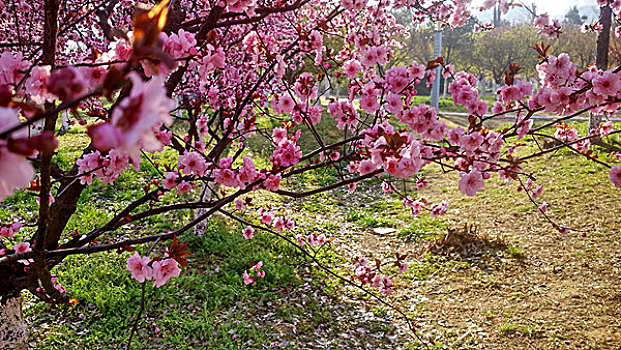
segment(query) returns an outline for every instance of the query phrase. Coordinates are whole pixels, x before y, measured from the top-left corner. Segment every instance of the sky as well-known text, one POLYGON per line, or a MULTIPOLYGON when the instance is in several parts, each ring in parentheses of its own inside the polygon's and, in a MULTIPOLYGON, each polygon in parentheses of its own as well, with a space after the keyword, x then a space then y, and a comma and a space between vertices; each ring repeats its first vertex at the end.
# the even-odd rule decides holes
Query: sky
MULTIPOLYGON (((593 19, 597 16, 598 10, 596 0, 521 0, 524 4, 529 6, 534 3, 537 7, 537 13, 541 14, 546 12, 553 18, 557 18, 562 19, 567 12, 571 7, 576 6, 580 9, 581 15, 586 15, 593 19)), ((519 8, 515 8, 509 11, 508 18, 510 20, 519 20, 523 17, 525 20, 527 16, 526 10, 519 8)), ((478 7, 484 2, 484 0, 474 0, 472 4, 478 7)), ((486 17, 492 18, 491 12, 488 14, 484 14, 478 17, 488 20, 486 17)), ((477 11, 473 11, 474 14, 477 11)))

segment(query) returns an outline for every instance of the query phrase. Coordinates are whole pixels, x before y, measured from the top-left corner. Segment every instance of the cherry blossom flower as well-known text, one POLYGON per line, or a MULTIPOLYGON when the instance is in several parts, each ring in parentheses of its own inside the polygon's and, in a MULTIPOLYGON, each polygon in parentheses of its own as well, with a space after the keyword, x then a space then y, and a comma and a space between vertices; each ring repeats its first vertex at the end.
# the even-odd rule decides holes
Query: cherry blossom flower
POLYGON ((620 188, 621 188, 621 166, 616 165, 618 166, 612 166, 609 173, 609 177, 610 181, 615 187, 620 188))
POLYGON ((535 199, 541 195, 543 191, 543 185, 540 185, 536 187, 532 190, 532 195, 533 199, 535 199))
POLYGON ((153 286, 156 287, 160 287, 167 283, 171 278, 178 277, 181 271, 176 260, 170 259, 166 259, 159 261, 154 261, 152 265, 153 271, 153 277, 154 281, 153 286))
POLYGON ((32 251, 31 247, 29 242, 23 242, 13 246, 13 250, 14 249, 16 253, 24 253, 32 251))
POLYGON ((245 270, 243 274, 243 282, 245 285, 256 284, 256 282, 254 279, 254 277, 249 275, 247 270, 245 270))
POLYGON ((459 182, 459 190, 463 193, 467 195, 472 197, 484 187, 484 181, 480 172, 476 170, 472 170, 467 174, 463 174, 459 182))
POLYGON ((166 91, 164 87, 164 78, 160 76, 155 76, 145 83, 136 73, 131 72, 129 78, 133 85, 129 96, 121 101, 112 114, 112 124, 120 130, 122 142, 119 149, 129 154, 132 164, 138 169, 141 149, 151 152, 161 150, 161 144, 155 136, 153 129, 162 124, 169 126, 173 121, 168 112, 173 109, 173 101, 166 96, 166 91))
POLYGON ((13 224, 0 226, 0 237, 14 238, 15 237, 15 233, 19 231, 23 226, 24 225, 20 222, 14 222, 13 224))
POLYGON ((245 239, 252 239, 254 235, 254 230, 252 227, 248 226, 242 230, 242 233, 245 239))
POLYGON ((538 206, 538 214, 541 215, 545 214, 549 206, 550 205, 546 202, 544 202, 538 206))
POLYGON ((343 70, 349 79, 354 79, 362 68, 360 64, 357 60, 347 60, 343 65, 343 70))
POLYGON ((204 176, 207 169, 207 163, 204 156, 198 152, 194 151, 188 152, 187 151, 179 157, 178 168, 184 171, 184 174, 199 176, 204 176))
POLYGON ((140 283, 142 283, 146 280, 150 280, 153 276, 153 268, 147 265, 152 261, 148 256, 142 257, 137 252, 133 252, 135 253, 127 259, 126 267, 131 273, 131 277, 136 280, 140 283))
POLYGON ((175 188, 177 185, 178 180, 178 176, 176 173, 172 172, 165 172, 165 177, 161 182, 163 188, 169 190, 175 188))
MULTIPOLYGON (((26 157, 32 154, 32 150, 28 150, 23 154, 14 153, 7 148, 7 142, 0 139, 0 200, 12 195, 14 190, 21 187, 27 186, 34 177, 34 169, 26 157)), ((17 109, 0 107, 0 132, 17 125, 20 123, 17 109)), ((12 134, 12 137, 17 138, 27 136, 23 129, 12 134)))

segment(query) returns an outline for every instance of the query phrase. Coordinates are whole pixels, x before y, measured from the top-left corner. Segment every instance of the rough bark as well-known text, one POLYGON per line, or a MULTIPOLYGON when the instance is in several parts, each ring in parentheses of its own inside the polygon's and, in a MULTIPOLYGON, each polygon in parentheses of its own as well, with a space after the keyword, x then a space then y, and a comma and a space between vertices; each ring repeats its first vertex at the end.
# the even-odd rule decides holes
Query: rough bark
MULTIPOLYGON (((608 56, 610 35, 611 23, 611 9, 609 5, 607 5, 600 8, 600 13, 599 22, 603 29, 598 33, 596 52, 596 65, 598 69, 606 70, 608 65, 608 56)), ((589 124, 589 133, 598 128, 600 123, 602 120, 602 115, 598 113, 590 113, 589 124)), ((591 138, 591 143, 596 144, 601 144, 602 141, 600 137, 591 138)))
POLYGON ((22 300, 21 296, 15 296, 11 297, 0 297, 0 347, 5 350, 28 350, 28 329, 22 313, 22 300))

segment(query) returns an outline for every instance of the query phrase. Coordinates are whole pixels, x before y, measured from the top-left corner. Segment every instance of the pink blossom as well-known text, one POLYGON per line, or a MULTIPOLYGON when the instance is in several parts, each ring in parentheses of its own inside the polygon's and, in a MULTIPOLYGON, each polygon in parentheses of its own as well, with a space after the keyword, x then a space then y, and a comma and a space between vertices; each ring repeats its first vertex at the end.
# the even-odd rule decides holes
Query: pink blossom
POLYGON ((24 253, 32 251, 31 247, 29 242, 23 242, 13 246, 13 250, 14 249, 16 253, 24 253))
POLYGON ((163 188, 169 190, 176 187, 177 185, 178 177, 176 173, 172 172, 166 172, 165 174, 165 178, 161 181, 162 185, 163 188))
POLYGON ((378 110, 380 105, 379 104, 377 100, 377 97, 373 95, 364 95, 360 100, 360 107, 366 112, 370 114, 374 113, 378 110))
POLYGON ((385 83, 387 90, 393 93, 398 94, 402 94, 404 90, 409 84, 413 82, 413 78, 410 71, 408 71, 407 67, 402 65, 397 65, 392 67, 386 71, 385 83))
POLYGON ((348 192, 350 193, 354 193, 356 191, 357 185, 356 183, 352 183, 348 184, 348 192))
POLYGON ((529 132, 531 127, 532 127, 533 121, 531 119, 524 121, 521 120, 521 117, 518 117, 517 127, 516 130, 517 136, 517 140, 521 139, 529 132))
POLYGON ((403 109, 403 103, 400 96, 396 94, 390 93, 386 98, 386 109, 391 113, 396 114, 400 113, 403 109))
POLYGON ((550 21, 548 13, 544 13, 536 17, 533 23, 533 26, 538 28, 542 28, 549 24, 549 20, 550 21))
POLYGON ((178 165, 179 169, 183 170, 185 174, 199 176, 204 176, 207 169, 207 163, 204 156, 200 153, 195 151, 187 152, 187 150, 184 154, 179 157, 178 165))
POLYGON ((207 49, 208 53, 203 56, 201 63, 199 67, 198 72, 199 76, 202 81, 205 81, 209 79, 209 73, 213 72, 216 68, 223 68, 225 63, 225 56, 224 52, 222 48, 214 48, 211 44, 207 44, 207 49))
POLYGON ((231 168, 233 161, 233 157, 223 157, 225 158, 221 158, 219 162, 219 166, 224 169, 228 169, 231 168))
POLYGON ((137 252, 133 252, 135 253, 127 259, 126 267, 131 273, 131 277, 141 283, 152 278, 153 276, 153 269, 148 265, 151 260, 148 256, 142 257, 137 252))
POLYGON ((601 123, 599 128, 599 132, 602 137, 605 137, 609 135, 613 128, 613 123, 610 121, 606 121, 602 123, 601 123))
POLYGON ((76 98, 85 92, 87 83, 79 70, 72 66, 69 66, 64 68, 58 69, 53 71, 47 80, 47 84, 46 87, 49 92, 57 96, 64 101, 70 100, 76 98))
POLYGON ((305 243, 302 235, 301 234, 297 234, 296 236, 296 240, 298 244, 298 245, 303 246, 305 245, 305 243))
POLYGON ((436 204, 432 205, 430 213, 430 217, 436 217, 441 216, 445 214, 448 206, 448 204, 446 201, 442 201, 438 204, 436 204))
POLYGON ((14 222, 13 224, 0 226, 0 237, 14 238, 15 237, 15 233, 19 231, 23 225, 22 223, 18 222, 14 222))
POLYGON ((423 178, 419 178, 418 180, 417 178, 416 185, 417 189, 420 190, 424 188, 428 185, 428 183, 427 179, 423 178))
POLYGON ((245 184, 254 181, 257 176, 256 168, 255 167, 254 162, 249 158, 244 156, 243 161, 243 165, 239 170, 239 181, 243 184, 245 184))
MULTIPOLYGON (((32 155, 33 149, 27 149, 21 154, 14 153, 7 148, 8 145, 6 141, 0 139, 0 200, 13 194, 14 189, 21 187, 27 186, 34 177, 34 169, 26 157, 32 155)), ((19 124, 18 110, 11 108, 0 107, 0 132, 19 124)), ((11 138, 18 138, 27 137, 27 131, 23 129, 12 134, 11 138)))
POLYGON ((178 58, 186 57, 192 55, 196 55, 197 53, 196 46, 197 42, 195 38, 193 33, 187 32, 181 28, 177 33, 172 33, 166 40, 164 47, 165 51, 171 54, 173 57, 178 58))
POLYGON ((237 176, 235 172, 229 169, 215 169, 213 172, 215 182, 227 187, 237 187, 239 184, 237 176))
POLYGON ((286 94, 279 97, 277 108, 278 106, 278 111, 281 113, 291 113, 295 106, 295 101, 290 95, 286 94))
POLYGON ((177 186, 178 194, 182 194, 188 192, 192 189, 192 187, 189 183, 184 180, 182 180, 177 186))
POLYGON ((461 139, 464 134, 464 130, 460 125, 458 128, 452 129, 448 132, 447 139, 451 144, 456 145, 460 143, 461 139))
POLYGON ((381 294, 386 295, 390 294, 394 292, 394 288, 393 283, 388 276, 384 275, 385 276, 382 276, 380 288, 379 290, 381 294))
POLYGON ((119 129, 109 123, 100 123, 102 124, 92 125, 87 128, 87 134, 91 139, 92 144, 94 148, 102 152, 106 152, 115 147, 117 147, 121 144, 122 140, 121 141, 122 136, 119 129))
POLYGON ((355 127, 358 124, 360 116, 354 107, 350 102, 341 101, 339 102, 333 102, 328 105, 328 110, 333 118, 335 118, 338 123, 336 127, 342 130, 347 126, 355 127))
POLYGON ((621 75, 613 73, 610 71, 604 71, 603 74, 597 77, 592 81, 593 87, 593 92, 600 95, 609 96, 616 96, 621 90, 621 75))
POLYGON ((284 220, 282 217, 278 217, 274 220, 273 225, 273 227, 278 231, 282 233, 285 226, 284 220))
POLYGON ((471 153, 478 149, 482 144, 483 144, 484 140, 483 136, 478 132, 474 132, 474 133, 467 135, 462 136, 460 139, 462 147, 465 151, 471 153))
POLYGON ((274 174, 269 174, 267 179, 263 182, 263 184, 266 190, 271 191, 277 191, 279 187, 281 180, 281 176, 280 174, 272 175, 274 174))
POLYGON ((323 38, 322 34, 318 31, 314 30, 312 30, 308 37, 308 42, 310 49, 320 51, 323 45, 323 38))
POLYGON ((541 195, 543 191, 543 185, 540 185, 536 187, 532 190, 532 195, 533 199, 535 199, 541 195))
POLYGON ((352 11, 360 11, 366 7, 367 1, 368 0, 341 0, 340 3, 345 9, 352 11))
POLYGON ((538 214, 541 215, 545 214, 548 208, 548 203, 544 202, 542 204, 538 206, 538 214))
POLYGON ((157 151, 161 148, 161 144, 153 132, 153 128, 162 124, 169 125, 173 122, 168 112, 173 109, 173 101, 167 97, 164 85, 164 77, 156 76, 145 83, 136 72, 129 73, 129 78, 132 83, 132 88, 128 97, 122 100, 112 113, 112 124, 119 129, 122 136, 122 142, 119 148, 123 151, 128 153, 134 167, 138 169, 140 158, 140 150, 143 149, 149 152, 157 151))
POLYGON ((20 52, 14 55, 6 49, 0 56, 0 86, 5 85, 15 85, 23 78, 24 74, 23 72, 27 71, 27 70, 30 65, 29 61, 23 60, 23 56, 20 52))
POLYGON ((179 267, 177 262, 173 259, 164 259, 166 260, 157 261, 153 262, 152 266, 153 270, 153 277, 154 281, 153 286, 156 287, 161 287, 173 277, 178 277, 181 271, 179 267))
POLYGON ((34 177, 34 169, 26 157, 10 152, 0 144, 0 200, 12 195, 14 190, 14 189, 27 186, 34 177))
POLYGON ((263 262, 261 261, 259 261, 259 262, 253 265, 250 269, 255 271, 256 272, 260 270, 263 266, 263 262))
POLYGON ((286 129, 284 128, 274 128, 272 132, 272 139, 275 144, 280 144, 283 140, 287 139, 288 134, 286 129))
POLYGON ((453 75, 454 71, 454 65, 450 64, 442 67, 442 71, 441 73, 443 78, 447 79, 451 77, 453 75))
POLYGON ((501 102, 497 101, 495 101, 491 110, 492 113, 494 114, 498 114, 504 112, 505 109, 503 104, 501 102))
POLYGON ((584 139, 580 141, 579 141, 573 145, 571 147, 578 151, 578 152, 585 153, 589 151, 591 144, 590 140, 588 139, 584 139))
POLYGON ((251 284, 255 285, 256 283, 253 276, 250 276, 247 271, 246 269, 243 274, 243 281, 245 285, 249 285, 251 284))
POLYGON ((302 153, 299 146, 294 141, 289 139, 285 139, 279 143, 273 153, 272 157, 270 157, 270 161, 276 165, 283 167, 288 167, 297 164, 302 156, 302 153))
POLYGON ((545 25, 544 28, 539 31, 539 33, 544 35, 545 36, 550 39, 558 38, 560 36, 561 30, 561 24, 559 20, 558 19, 554 19, 551 24, 545 25))
POLYGON ((270 225, 271 224, 274 217, 274 213, 270 211, 262 209, 261 208, 259 212, 261 216, 261 223, 266 225, 270 225))
POLYGON ((621 166, 616 165, 618 166, 612 166, 609 173, 609 177, 610 181, 615 187, 620 188, 621 188, 621 166))
POLYGON ((361 68, 362 68, 360 64, 357 60, 347 60, 343 65, 343 70, 348 77, 350 79, 354 79, 357 75, 361 68))
POLYGON ((25 84, 26 93, 28 94, 34 103, 41 104, 53 100, 54 96, 48 92, 46 84, 48 79, 50 75, 51 67, 49 66, 34 66, 31 71, 30 75, 26 81, 25 84))
POLYGON ((372 162, 374 161, 366 159, 360 162, 360 166, 359 166, 358 170, 361 175, 365 175, 377 170, 378 166, 372 162))
POLYGON ((459 182, 459 190, 463 193, 467 195, 472 197, 484 187, 484 181, 480 172, 476 170, 472 170, 467 174, 463 174, 459 182))
POLYGON ((254 230, 252 227, 248 226, 242 230, 242 233, 245 239, 252 239, 254 235, 254 230))

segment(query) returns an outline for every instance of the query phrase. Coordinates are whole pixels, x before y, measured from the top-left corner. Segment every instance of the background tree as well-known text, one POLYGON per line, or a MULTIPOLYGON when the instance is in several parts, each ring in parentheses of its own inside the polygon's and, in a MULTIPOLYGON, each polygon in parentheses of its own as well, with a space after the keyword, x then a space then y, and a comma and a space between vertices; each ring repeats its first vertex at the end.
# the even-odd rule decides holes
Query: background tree
POLYGON ((536 77, 536 73, 533 67, 537 64, 537 53, 533 50, 523 49, 542 39, 535 29, 527 25, 519 25, 511 27, 504 27, 489 31, 477 34, 474 41, 474 46, 473 59, 478 66, 487 68, 493 80, 497 84, 503 84, 505 71, 509 68, 509 63, 516 63, 523 67, 521 74, 524 79, 536 77))
POLYGON ((569 54, 573 61, 581 68, 585 68, 595 63, 596 53, 596 43, 597 33, 591 32, 582 32, 579 27, 571 26, 564 26, 563 32, 559 38, 549 42, 551 45, 551 53, 557 55, 561 53, 565 53, 569 54))
POLYGON ((582 25, 586 19, 582 17, 577 6, 572 6, 568 11, 564 17, 564 21, 562 22, 567 26, 571 26, 578 27, 582 25))

